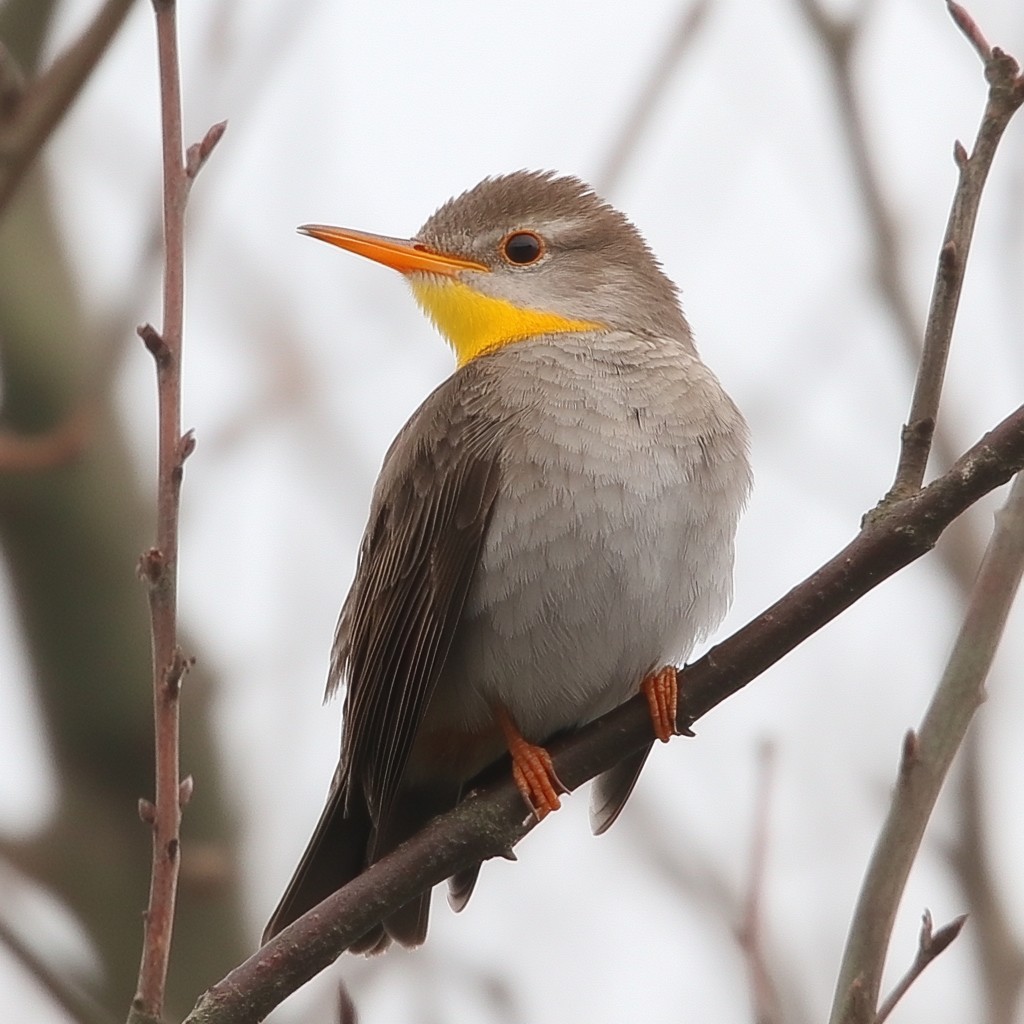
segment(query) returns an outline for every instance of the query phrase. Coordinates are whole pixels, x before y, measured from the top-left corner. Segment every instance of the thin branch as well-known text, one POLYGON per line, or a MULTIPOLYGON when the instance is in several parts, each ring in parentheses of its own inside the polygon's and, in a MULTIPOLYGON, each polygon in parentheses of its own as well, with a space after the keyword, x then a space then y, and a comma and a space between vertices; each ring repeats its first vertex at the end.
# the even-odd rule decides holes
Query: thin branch
POLYGON ((747 965, 755 1021, 759 1024, 777 1024, 784 1019, 777 991, 765 957, 761 932, 762 902, 770 834, 770 808, 775 779, 775 748, 770 742, 764 742, 760 752, 760 777, 755 806, 755 818, 747 892, 742 920, 737 931, 737 937, 747 965))
POLYGON ((832 1024, 866 1024, 874 1019, 887 948, 902 892, 945 777, 977 708, 984 701, 984 683, 1024 570, 1024 475, 1018 475, 997 521, 955 645, 942 678, 917 733, 909 732, 905 741, 898 781, 887 817, 871 857, 852 922, 839 973, 831 1018, 832 1024))
POLYGON ((615 190, 629 161, 636 151, 656 109, 685 58, 690 53, 710 10, 709 0, 692 0, 681 10, 675 28, 669 36, 662 54, 655 62, 634 103, 617 134, 614 142, 595 180, 599 191, 605 195, 615 190))
MULTIPOLYGON (((886 192, 868 134, 856 85, 853 58, 870 12, 866 6, 859 7, 855 16, 845 21, 832 16, 818 0, 796 0, 824 57, 833 87, 837 121, 843 136, 855 184, 862 205, 868 237, 872 246, 872 278, 882 303, 894 323, 895 336, 915 374, 919 373, 924 330, 905 271, 906 263, 900 237, 899 216, 886 192)), ((983 550, 983 541, 966 528, 959 529, 952 544, 948 538, 940 550, 940 557, 966 597, 983 550)), ((958 456, 946 420, 940 420, 930 437, 937 464, 944 471, 958 456)))
MULTIPOLYGON (((866 520, 857 538, 809 579, 683 673, 681 681, 685 698, 681 726, 693 723, 886 578, 930 549, 946 526, 985 493, 1006 482, 1024 463, 1024 406, 993 429, 943 476, 922 490, 891 499, 866 520)), ((190 1024, 261 1019, 289 993, 324 968, 373 924, 429 887, 473 863, 506 853, 533 825, 523 819, 522 803, 512 782, 506 779, 464 801, 297 921, 206 993, 188 1019, 190 1024)), ((644 702, 634 699, 585 729, 551 746, 558 774, 573 789, 649 742, 649 722, 644 702)), ((907 776, 912 776, 919 761, 916 742, 907 747, 907 776)))
POLYGON ((108 1010, 95 1001, 90 995, 54 969, 28 946, 0 917, 0 940, 10 951, 28 973, 64 1012, 70 1020, 80 1024, 115 1024, 117 1018, 108 1010))
POLYGON ((993 56, 993 50, 977 24, 967 10, 953 0, 947 0, 947 8, 953 21, 975 49, 983 63, 987 64, 993 56))
POLYGON ((183 154, 181 96, 174 0, 153 0, 156 23, 162 122, 164 267, 162 331, 145 324, 138 333, 155 360, 158 396, 158 467, 156 543, 140 560, 140 575, 148 583, 152 636, 156 774, 155 802, 140 801, 140 813, 153 830, 153 867, 138 985, 129 1016, 129 1021, 158 1021, 162 1015, 172 936, 180 859, 180 830, 182 811, 192 792, 192 779, 180 777, 179 697, 182 680, 191 664, 178 646, 177 615, 178 524, 183 467, 195 444, 192 432, 181 434, 181 365, 184 297, 184 212, 192 179, 222 134, 224 125, 214 126, 199 145, 190 149, 187 165, 183 154))
POLYGON ((996 49, 986 63, 986 77, 989 83, 989 94, 972 153, 969 157, 959 141, 954 150, 959 173, 959 180, 941 249, 925 331, 922 355, 892 493, 901 496, 919 487, 924 479, 965 271, 982 192, 1000 139, 1013 115, 1024 101, 1024 84, 1017 61, 996 49))
MULTIPOLYGON (((881 297, 897 328, 897 336, 908 356, 919 360, 924 330, 917 322, 899 243, 898 218, 881 185, 855 87, 851 56, 865 19, 862 9, 854 21, 838 22, 815 0, 798 0, 813 34, 820 44, 833 80, 839 124, 842 128, 874 248, 874 277, 881 297)), ((1024 983, 1024 955, 993 889, 987 849, 982 832, 977 737, 973 731, 964 750, 960 805, 962 809, 961 837, 953 855, 954 867, 971 908, 972 935, 976 938, 992 1024, 1007 1024, 1016 1019, 1017 998, 1024 983)), ((940 547, 940 557, 967 601, 983 551, 976 531, 963 529, 940 547)), ((970 15, 956 3, 948 4, 951 17, 985 64, 992 58, 992 48, 970 15)), ((952 464, 953 454, 947 418, 942 418, 931 438, 940 467, 952 464)), ((923 466, 931 424, 927 422, 917 438, 908 430, 904 449, 920 444, 923 450, 916 456, 919 466, 923 466)), ((958 162, 962 168, 967 157, 957 145, 958 162)), ((976 175, 978 164, 972 163, 967 174, 976 175)), ((966 175, 961 171, 960 189, 964 188, 966 175)))
POLYGON ((0 110, 0 211, 4 210, 27 170, 80 91, 124 20, 132 4, 132 0, 106 0, 82 34, 39 78, 29 83, 18 93, 5 92, 4 103, 0 110))
MULTIPOLYGON (((938 447, 941 463, 948 467, 954 455, 949 439, 935 433, 939 402, 955 318, 980 198, 1001 134, 1024 98, 1016 63, 997 50, 990 56, 985 72, 991 88, 971 157, 958 142, 954 152, 960 175, 940 252, 928 317, 923 333, 915 315, 905 279, 896 218, 885 198, 880 176, 870 153, 863 115, 854 85, 853 55, 865 14, 862 10, 853 20, 839 21, 829 14, 818 0, 796 0, 824 53, 836 95, 837 110, 874 243, 875 281, 896 324, 903 347, 918 366, 915 387, 890 497, 903 497, 921 486, 933 443, 938 447)), ((962 8, 950 3, 950 13, 974 45, 981 34, 962 8)))
POLYGON ((923 972, 959 935, 967 919, 966 915, 961 915, 934 933, 931 913, 927 909, 923 913, 917 951, 913 963, 881 1006, 875 1019, 875 1024, 883 1024, 900 1000, 923 972))
MULTIPOLYGON (((893 504, 865 525, 860 534, 829 562, 766 611, 680 674, 682 701, 679 726, 689 726, 739 690, 874 587, 931 549, 946 526, 977 500, 1005 482, 1024 465, 1024 405, 964 454, 950 471, 913 496, 893 504)), ((510 777, 472 795, 287 928, 201 997, 186 1024, 235 1024, 262 1019, 277 1004, 328 965, 369 928, 420 893, 469 865, 503 855, 533 827, 532 819, 524 822, 522 799, 510 777)), ((558 776, 572 790, 650 743, 650 722, 645 699, 635 698, 576 733, 550 745, 558 776)))
POLYGON ((209 128, 201 141, 190 145, 186 153, 185 166, 185 174, 190 188, 196 177, 211 155, 216 146, 222 138, 227 128, 227 120, 216 123, 209 128))
MULTIPOLYGON (((796 0, 798 5, 823 53, 835 94, 836 110, 874 246, 874 278, 879 291, 895 322, 900 340, 908 357, 915 366, 919 363, 922 331, 915 312, 913 300, 904 278, 897 219, 885 196, 880 174, 870 151, 864 117, 855 87, 853 61, 854 51, 869 12, 865 7, 859 8, 857 15, 849 20, 840 20, 831 15, 818 0, 796 0)), ((951 448, 943 462, 947 467, 955 458, 951 448)))

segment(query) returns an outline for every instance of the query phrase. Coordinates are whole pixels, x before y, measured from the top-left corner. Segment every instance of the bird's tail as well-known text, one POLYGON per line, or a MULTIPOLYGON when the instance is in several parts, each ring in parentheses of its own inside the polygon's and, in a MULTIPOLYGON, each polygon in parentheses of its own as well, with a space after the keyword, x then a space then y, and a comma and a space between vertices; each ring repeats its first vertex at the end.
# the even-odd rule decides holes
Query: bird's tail
POLYGON ((326 805, 298 866, 281 900, 271 916, 262 937, 264 944, 290 924, 359 874, 366 865, 368 845, 371 833, 371 820, 364 800, 352 798, 346 811, 343 787, 334 784, 326 805))

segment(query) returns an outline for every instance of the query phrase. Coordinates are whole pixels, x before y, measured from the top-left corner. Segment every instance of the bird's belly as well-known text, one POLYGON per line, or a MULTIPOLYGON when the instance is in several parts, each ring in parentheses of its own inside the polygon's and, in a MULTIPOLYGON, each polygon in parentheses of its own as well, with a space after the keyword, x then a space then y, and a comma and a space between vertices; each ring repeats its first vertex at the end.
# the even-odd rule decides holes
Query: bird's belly
POLYGON ((583 451, 566 451, 553 444, 509 467, 450 654, 423 724, 422 739, 449 731, 490 738, 481 747, 478 768, 501 752, 500 736, 493 734, 494 708, 505 708, 528 739, 537 742, 598 717, 635 693, 643 676, 653 668, 685 658, 695 643, 719 622, 728 604, 731 584, 733 518, 721 515, 721 495, 710 494, 691 455, 672 445, 658 446, 638 433, 633 443, 619 435, 613 444, 586 438, 583 451))

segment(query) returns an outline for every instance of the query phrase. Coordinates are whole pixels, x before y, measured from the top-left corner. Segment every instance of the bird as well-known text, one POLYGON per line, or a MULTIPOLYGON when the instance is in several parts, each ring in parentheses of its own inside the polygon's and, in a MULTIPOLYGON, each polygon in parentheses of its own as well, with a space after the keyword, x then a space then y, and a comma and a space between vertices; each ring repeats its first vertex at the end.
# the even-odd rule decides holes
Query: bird
MULTIPOLYGON (((544 744, 601 716, 642 690, 652 713, 652 743, 593 782, 591 825, 596 834, 610 827, 630 794, 655 738, 666 741, 676 732, 677 666, 720 623, 731 601, 735 532, 751 486, 748 429, 742 414, 698 353, 675 286, 633 223, 576 176, 524 170, 490 177, 442 205, 412 238, 401 239, 315 223, 297 230, 401 272, 421 308, 454 350, 456 370, 420 404, 388 449, 374 489, 354 579, 340 614, 331 653, 327 697, 344 690, 340 759, 314 835, 264 933, 265 942, 460 800, 480 775, 510 755, 513 778, 537 819, 556 809, 564 792, 544 744)), ((380 953, 393 942, 414 948, 427 938, 429 890, 382 920, 348 948, 353 952, 380 953)), ((449 879, 449 904, 461 911, 476 885, 479 864, 449 879)))

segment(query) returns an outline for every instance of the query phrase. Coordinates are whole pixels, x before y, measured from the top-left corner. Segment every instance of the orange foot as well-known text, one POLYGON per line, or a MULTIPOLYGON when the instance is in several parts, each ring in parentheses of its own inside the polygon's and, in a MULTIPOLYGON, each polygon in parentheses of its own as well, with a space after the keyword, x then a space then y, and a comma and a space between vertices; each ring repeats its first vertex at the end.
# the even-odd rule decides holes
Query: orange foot
POLYGON ((666 743, 672 736, 680 734, 677 724, 678 694, 677 669, 673 666, 667 666, 649 675, 642 681, 641 690, 647 699, 654 732, 657 738, 666 743))
POLYGON ((546 750, 525 740, 507 712, 500 708, 496 717, 504 735, 513 765, 513 778, 526 803, 539 822, 550 812, 560 808, 559 794, 569 792, 555 773, 551 757, 546 750))

